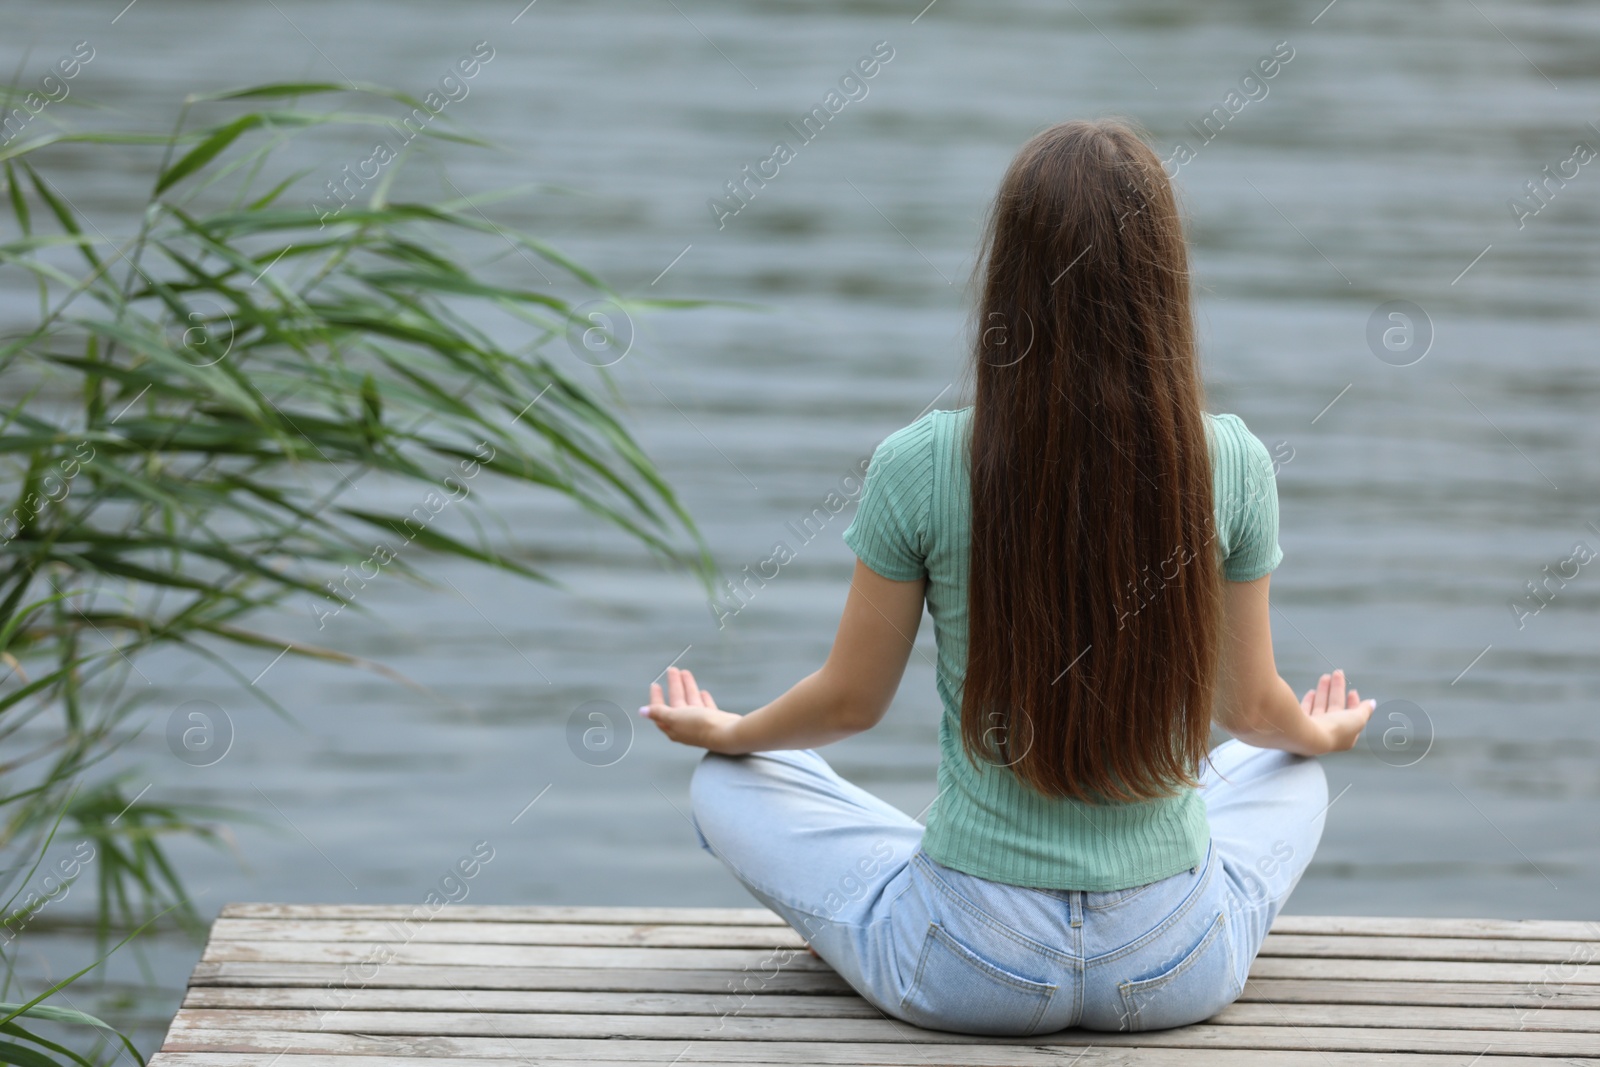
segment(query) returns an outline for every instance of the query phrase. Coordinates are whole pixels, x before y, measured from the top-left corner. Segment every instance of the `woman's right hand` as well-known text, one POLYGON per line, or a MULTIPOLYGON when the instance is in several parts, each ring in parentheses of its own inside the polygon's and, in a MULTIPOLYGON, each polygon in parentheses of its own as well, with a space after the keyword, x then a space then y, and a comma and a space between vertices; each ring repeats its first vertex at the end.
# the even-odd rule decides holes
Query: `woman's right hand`
POLYGON ((1345 751, 1353 748, 1375 707, 1375 701, 1361 699, 1356 688, 1346 689, 1346 678, 1341 668, 1329 674, 1322 675, 1317 688, 1307 691, 1301 699, 1301 707, 1311 719, 1313 726, 1326 744, 1325 752, 1345 751))

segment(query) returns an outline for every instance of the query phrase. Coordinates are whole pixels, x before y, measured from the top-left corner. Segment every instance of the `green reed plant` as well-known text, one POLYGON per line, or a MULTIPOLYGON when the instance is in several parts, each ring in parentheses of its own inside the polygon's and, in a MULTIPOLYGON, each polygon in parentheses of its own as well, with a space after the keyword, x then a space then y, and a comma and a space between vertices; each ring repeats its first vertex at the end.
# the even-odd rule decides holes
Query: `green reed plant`
MULTIPOLYGON (((619 418, 614 384, 575 359, 564 344, 580 301, 606 297, 621 315, 688 302, 629 301, 541 239, 497 225, 470 199, 405 201, 391 195, 407 156, 424 143, 482 144, 437 122, 336 218, 314 205, 336 164, 281 174, 280 160, 306 153, 306 130, 353 159, 391 119, 359 108, 420 102, 383 88, 297 82, 188 98, 169 131, 59 129, 0 147, 6 219, 0 226, 0 283, 38 305, 31 321, 0 326, 0 532, 0 880, 0 921, 22 926, 41 905, 23 893, 56 826, 94 842, 101 942, 167 909, 194 917, 160 840, 170 834, 213 834, 200 812, 134 796, 98 765, 137 724, 143 653, 182 648, 248 683, 229 650, 249 647, 350 664, 360 661, 308 639, 261 632, 257 619, 292 597, 341 611, 352 595, 325 578, 372 557, 375 543, 400 537, 424 550, 546 582, 533 543, 506 554, 475 520, 478 536, 462 540, 404 514, 348 505, 344 498, 363 477, 438 492, 443 476, 470 468, 562 496, 671 562, 692 567, 710 587, 710 557, 687 512, 619 418), (123 222, 86 213, 67 194, 70 174, 97 168, 151 188, 141 210, 123 222), (511 254, 496 276, 532 268, 558 281, 534 287, 494 278, 464 250, 488 242, 511 254)), ((0 1063, 41 1064, 69 1054, 17 1025, 19 1006, 0 1008, 0 1063)), ((410 551, 384 569, 422 578, 410 551)), ((458 506, 478 513, 478 494, 458 506)))

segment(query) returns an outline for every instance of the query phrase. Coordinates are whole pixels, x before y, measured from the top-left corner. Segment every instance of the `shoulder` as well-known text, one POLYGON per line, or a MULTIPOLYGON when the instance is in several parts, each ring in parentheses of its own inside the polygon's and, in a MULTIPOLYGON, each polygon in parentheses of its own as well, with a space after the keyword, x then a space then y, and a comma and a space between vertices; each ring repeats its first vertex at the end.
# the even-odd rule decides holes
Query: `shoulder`
POLYGON ((1257 440, 1242 418, 1236 414, 1203 412, 1208 432, 1226 447, 1239 447, 1251 440, 1257 440))
POLYGON ((1214 414, 1207 411, 1204 415, 1208 436, 1213 452, 1213 465, 1222 470, 1253 467, 1265 462, 1270 466, 1271 458, 1267 447, 1248 427, 1242 418, 1232 413, 1214 414))
POLYGON ((1251 431, 1240 417, 1230 414, 1213 415, 1207 413, 1207 424, 1214 432, 1210 434, 1213 481, 1219 515, 1229 516, 1232 523, 1247 526, 1275 520, 1277 508, 1276 463, 1267 445, 1251 431))
POLYGON ((954 410, 937 409, 928 411, 912 422, 887 436, 881 444, 907 448, 925 448, 930 446, 936 438, 965 423, 970 415, 971 408, 954 410))
POLYGON ((1277 538, 1279 524, 1275 461, 1272 453, 1236 414, 1208 415, 1207 422, 1211 442, 1215 506, 1226 579, 1236 582, 1254 581, 1275 569, 1284 557, 1277 538))
POLYGON ((970 408, 957 410, 932 410, 884 438, 874 452, 868 473, 881 472, 881 477, 893 476, 897 478, 931 472, 937 448, 949 445, 966 423, 971 412, 970 408))

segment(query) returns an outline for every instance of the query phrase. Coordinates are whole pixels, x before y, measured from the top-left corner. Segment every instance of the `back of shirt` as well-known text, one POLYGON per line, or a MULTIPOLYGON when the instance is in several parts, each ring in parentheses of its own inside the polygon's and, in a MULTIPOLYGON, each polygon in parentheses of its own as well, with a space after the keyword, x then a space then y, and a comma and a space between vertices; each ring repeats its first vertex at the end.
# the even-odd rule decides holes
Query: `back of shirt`
MULTIPOLYGON (((897 582, 927 579, 926 597, 937 644, 937 689, 943 706, 937 798, 929 813, 922 848, 934 861, 976 876, 1021 886, 1099 891, 1141 886, 1193 867, 1204 858, 1209 836, 1202 799, 1191 789, 1172 797, 1127 804, 1093 804, 1041 795, 1004 768, 970 760, 961 742, 960 703, 967 659, 971 500, 967 447, 972 408, 932 412, 886 438, 874 453, 860 507, 843 540, 872 571, 897 582)), ((1251 581, 1271 572, 1281 563, 1276 488, 1270 455, 1236 415, 1205 415, 1212 470, 1218 549, 1227 581, 1251 581)))

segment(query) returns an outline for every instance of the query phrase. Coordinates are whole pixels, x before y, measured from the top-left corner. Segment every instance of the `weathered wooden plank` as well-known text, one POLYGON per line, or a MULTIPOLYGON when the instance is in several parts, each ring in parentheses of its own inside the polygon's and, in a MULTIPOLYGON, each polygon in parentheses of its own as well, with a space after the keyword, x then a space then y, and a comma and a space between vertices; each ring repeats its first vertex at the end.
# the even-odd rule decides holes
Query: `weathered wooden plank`
MULTIPOLYGON (((463 922, 444 919, 407 925, 373 920, 255 920, 217 919, 210 938, 214 942, 343 942, 385 946, 415 944, 522 945, 690 948, 803 948, 804 938, 787 927, 727 925, 463 922)), ((1600 962, 1600 942, 1486 938, 1279 934, 1268 935, 1260 954, 1269 957, 1460 960, 1478 962, 1528 962, 1573 963, 1600 962)))
MULTIPOLYGON (((834 995, 851 993, 843 979, 830 972, 782 972, 771 978, 742 971, 638 971, 619 968, 502 968, 456 967, 444 973, 438 968, 388 965, 361 984, 342 965, 307 963, 203 963, 197 964, 190 982, 191 989, 234 988, 436 989, 446 981, 460 989, 725 995, 740 990, 756 995, 834 995)), ((1451 981, 1401 981, 1370 978, 1269 978, 1252 976, 1241 1000, 1308 1003, 1427 1004, 1468 1007, 1571 1008, 1600 1009, 1600 988, 1552 980, 1485 982, 1451 981)))
POLYGON ((691 993, 618 993, 614 992, 479 990, 453 983, 446 987, 434 971, 439 988, 416 989, 238 988, 212 987, 190 988, 183 1001, 184 1008, 275 1010, 298 1009, 333 1012, 348 1010, 610 1014, 633 1015, 679 1015, 847 1018, 882 1018, 881 1013, 857 995, 841 996, 763 994, 746 996, 691 993))
MULTIPOLYGON (((762 995, 745 997, 686 994, 621 994, 617 993, 489 991, 450 987, 437 989, 387 990, 265 989, 191 989, 183 1001, 185 1009, 310 1010, 324 1013, 326 1024, 338 1028, 344 1011, 407 1011, 442 1013, 527 1013, 788 1018, 879 1019, 883 1014, 859 997, 762 995)), ((1465 1007, 1428 1005, 1286 1003, 1260 1000, 1237 1003, 1209 1020, 1215 1025, 1369 1027, 1469 1030, 1537 1030, 1600 1034, 1600 1011, 1589 1009, 1550 1010, 1496 1006, 1465 1007)))
POLYGON ((1430 937, 1286 935, 1271 934, 1265 940, 1259 955, 1271 957, 1448 960, 1482 962, 1530 962, 1583 964, 1600 961, 1600 943, 1542 940, 1479 939, 1430 937))
MULTIPOLYGON (((428 1056, 429 1067, 477 1067, 503 1064, 507 1058, 525 1058, 537 1064, 583 1064, 587 1067, 634 1067, 641 1063, 695 1067, 710 1064, 792 1064, 954 1067, 1279 1067, 1365 1067, 1374 1063, 1383 1067, 1551 1067, 1549 1059, 1517 1056, 1449 1054, 1386 1054, 1229 1050, 1123 1049, 1087 1046, 1082 1049, 1015 1046, 981 1049, 964 1046, 876 1045, 855 1050, 847 1046, 725 1042, 701 1045, 661 1042, 594 1043, 546 1042, 537 1050, 519 1051, 513 1055, 428 1056)), ((395 1055, 343 1056, 284 1054, 215 1052, 160 1052, 150 1059, 148 1067, 272 1067, 275 1061, 282 1067, 390 1067, 395 1055)), ((1598 1067, 1600 1060, 1567 1059, 1560 1062, 1586 1067, 1598 1067)))
POLYGON ((165 1050, 259 1051, 282 1052, 287 1047, 326 1052, 318 1042, 336 1033, 367 1038, 388 1035, 424 1042, 438 1054, 457 1054, 442 1042, 452 1038, 508 1051, 528 1037, 604 1040, 616 1047, 640 1040, 714 1044, 726 1041, 939 1045, 1108 1047, 1478 1054, 1491 1050, 1503 1055, 1593 1056, 1600 1052, 1596 1035, 1495 1030, 1441 1031, 1428 1029, 1199 1025, 1133 1034, 1069 1031, 1023 1038, 997 1038, 921 1030, 888 1020, 726 1019, 603 1016, 341 1012, 335 1028, 315 1012, 236 1012, 181 1009, 169 1034, 165 1050), (229 1035, 216 1046, 205 1036, 218 1030, 229 1035), (312 1036, 308 1045, 287 1041, 290 1035, 312 1036))
POLYGON ((448 918, 460 921, 529 923, 534 922, 593 923, 608 925, 749 925, 786 926, 781 918, 766 908, 540 906, 528 905, 478 905, 448 904, 434 912, 420 905, 395 905, 232 903, 224 905, 219 912, 221 918, 269 919, 400 920, 405 919, 448 918))
POLYGON ((759 989, 763 993, 841 994, 851 992, 847 983, 831 970, 796 970, 785 968, 774 975, 770 966, 759 971, 725 969, 647 970, 625 968, 519 967, 452 966, 444 973, 440 967, 390 964, 359 974, 348 964, 334 963, 229 961, 197 963, 191 978, 191 986, 287 987, 304 986, 347 988, 438 988, 444 979, 459 988, 522 990, 590 990, 606 992, 690 992, 716 994, 759 989))
POLYGON ((648 969, 747 969, 765 974, 781 969, 822 970, 827 966, 803 950, 631 948, 548 946, 338 942, 210 941, 200 957, 205 961, 338 962, 353 964, 363 976, 373 965, 393 963, 446 966, 549 966, 630 967, 648 969))
POLYGON ((1271 928, 1273 933, 1284 934, 1355 935, 1414 937, 1503 938, 1522 940, 1600 941, 1600 921, 1520 920, 1351 916, 1315 916, 1279 915, 1271 928))
MULTIPOLYGON (((765 908, 616 907, 483 905, 449 904, 434 913, 419 905, 329 905, 258 903, 232 903, 221 908, 221 918, 266 919, 398 920, 431 918, 458 921, 524 923, 529 922, 590 923, 606 925, 692 925, 785 926, 780 918, 765 908)), ((1351 934, 1381 936, 1502 938, 1573 941, 1600 941, 1600 922, 1494 919, 1279 915, 1272 929, 1277 934, 1351 934)))
POLYGON ((1592 1035, 1600 1052, 1600 1011, 1579 1009, 1545 1011, 1536 1008, 1427 1006, 1364 1004, 1306 1004, 1267 1002, 1236 1002, 1206 1022, 1213 1025, 1360 1028, 1400 1028, 1444 1030, 1546 1031, 1592 1035))
POLYGON ((1549 983, 1404 982, 1400 981, 1337 979, 1276 979, 1251 977, 1241 997, 1241 1002, 1348 1004, 1400 1004, 1559 1010, 1566 1008, 1600 1010, 1600 988, 1549 983))
POLYGON ((1269 1064, 1412 1067, 1490 1067, 1580 1056, 1600 1067, 1600 924, 1280 916, 1240 1000, 1203 1025, 1143 1034, 1069 1032, 1010 1040, 926 1031, 886 1018, 858 997, 825 965, 802 951, 800 937, 763 909, 449 907, 432 916, 415 907, 230 905, 218 921, 156 1067, 365 1067, 404 1058, 430 1059, 435 1067, 491 1066, 509 1059, 571 1065, 817 1064, 1100 1067, 1265 1067, 1269 1064))
POLYGON ((1280 958, 1258 958, 1252 963, 1250 978, 1312 978, 1425 982, 1439 981, 1510 983, 1525 983, 1538 986, 1555 985, 1600 986, 1600 965, 1570 967, 1564 964, 1487 963, 1441 961, 1280 958))
MULTIPOLYGON (((637 1067, 640 1063, 689 1067, 735 1063, 756 1066, 801 1064, 883 1067, 1200 1067, 1522 1067, 1550 1067, 1552 1061, 1542 1057, 1454 1054, 1390 1054, 1232 1050, 1132 1049, 1087 1046, 1082 1049, 1008 1046, 987 1049, 955 1045, 870 1045, 859 1049, 828 1044, 718 1042, 699 1045, 663 1042, 554 1042, 527 1042, 516 1052, 485 1051, 472 1057, 426 1054, 427 1067, 497 1067, 512 1058, 545 1065, 582 1064, 586 1067, 637 1067)), ((326 1067, 392 1067, 398 1051, 365 1055, 340 1055, 214 1052, 159 1052, 149 1060, 149 1067, 326 1067)), ((1600 1060, 1565 1059, 1561 1063, 1597 1067, 1600 1060)))
POLYGON ((322 942, 506 944, 623 947, 743 948, 804 947, 805 940, 788 926, 726 925, 471 922, 440 919, 406 925, 396 921, 300 919, 294 920, 219 919, 212 925, 212 941, 318 941, 322 942))
MULTIPOLYGON (((341 963, 353 966, 346 980, 354 984, 391 965, 527 967, 743 970, 758 978, 783 972, 826 970, 826 965, 800 950, 631 948, 410 943, 211 941, 201 957, 204 962, 341 963)), ((1261 977, 1375 978, 1426 981, 1471 981, 1600 984, 1600 963, 1580 965, 1561 955, 1544 963, 1412 959, 1401 953, 1399 958, 1375 958, 1334 953, 1327 956, 1285 956, 1264 954, 1255 961, 1251 974, 1261 977)))

